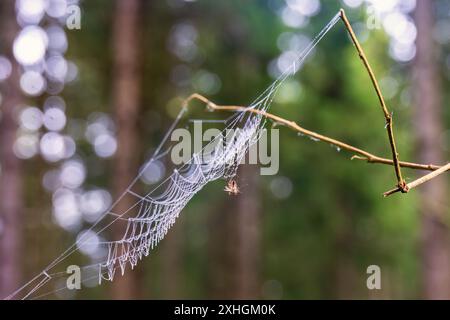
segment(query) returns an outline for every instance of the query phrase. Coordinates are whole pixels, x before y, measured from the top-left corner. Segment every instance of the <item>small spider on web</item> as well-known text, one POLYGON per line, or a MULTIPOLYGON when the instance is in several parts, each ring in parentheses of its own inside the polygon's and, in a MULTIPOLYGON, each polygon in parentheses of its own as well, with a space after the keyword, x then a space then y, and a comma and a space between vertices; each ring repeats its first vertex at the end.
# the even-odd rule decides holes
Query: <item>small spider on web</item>
POLYGON ((239 194, 240 192, 239 188, 237 184, 236 180, 232 179, 230 179, 224 189, 224 191, 228 193, 230 195, 235 195, 235 196, 239 194))

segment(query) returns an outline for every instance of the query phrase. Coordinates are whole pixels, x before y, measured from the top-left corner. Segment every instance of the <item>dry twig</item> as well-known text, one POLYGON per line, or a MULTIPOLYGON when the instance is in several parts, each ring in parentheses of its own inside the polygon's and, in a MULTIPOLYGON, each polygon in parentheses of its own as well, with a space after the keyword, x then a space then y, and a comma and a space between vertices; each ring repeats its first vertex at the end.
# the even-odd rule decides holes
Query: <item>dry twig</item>
MULTIPOLYGON (((184 100, 183 105, 185 108, 193 100, 197 100, 206 104, 207 108, 214 111, 248 112, 259 114, 278 123, 282 124, 304 135, 311 137, 320 141, 325 142, 345 150, 352 152, 356 154, 351 159, 363 160, 369 163, 376 163, 390 165, 395 165, 393 160, 380 157, 369 152, 346 143, 329 137, 304 128, 298 125, 296 122, 287 120, 281 117, 261 110, 248 107, 229 105, 218 105, 198 93, 195 93, 184 100)), ((398 165, 402 167, 421 170, 426 170, 433 171, 442 170, 442 173, 449 170, 448 165, 444 166, 440 166, 432 164, 423 164, 403 161, 399 161, 398 165)), ((426 180, 427 181, 435 177, 435 175, 426 180)), ((397 186, 397 191, 401 191, 397 186)))
MULTIPOLYGON (((436 177, 444 173, 449 170, 450 170, 450 163, 447 163, 447 164, 434 171, 415 180, 407 184, 406 186, 408 190, 412 189, 436 177)), ((390 196, 391 195, 397 192, 401 191, 398 187, 383 193, 384 197, 390 196)))
POLYGON ((406 184, 402 176, 400 166, 399 160, 399 156, 395 142, 393 128, 393 121, 392 114, 388 110, 379 86, 374 73, 362 48, 358 41, 354 32, 346 16, 345 12, 342 8, 340 11, 340 16, 350 36, 352 41, 355 46, 360 58, 362 61, 368 73, 380 102, 381 107, 385 118, 387 131, 391 148, 394 166, 398 184, 399 189, 405 193, 409 191, 406 187, 406 184))

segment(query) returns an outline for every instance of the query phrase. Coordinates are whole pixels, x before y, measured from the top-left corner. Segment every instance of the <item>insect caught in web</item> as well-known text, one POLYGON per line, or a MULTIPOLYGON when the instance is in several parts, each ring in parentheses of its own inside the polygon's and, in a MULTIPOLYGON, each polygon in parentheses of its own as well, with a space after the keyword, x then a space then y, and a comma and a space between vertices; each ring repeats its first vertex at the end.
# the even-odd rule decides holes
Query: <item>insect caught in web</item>
POLYGON ((233 179, 232 179, 228 181, 227 185, 224 189, 225 192, 228 192, 229 195, 237 195, 241 192, 240 191, 238 187, 237 182, 233 179))

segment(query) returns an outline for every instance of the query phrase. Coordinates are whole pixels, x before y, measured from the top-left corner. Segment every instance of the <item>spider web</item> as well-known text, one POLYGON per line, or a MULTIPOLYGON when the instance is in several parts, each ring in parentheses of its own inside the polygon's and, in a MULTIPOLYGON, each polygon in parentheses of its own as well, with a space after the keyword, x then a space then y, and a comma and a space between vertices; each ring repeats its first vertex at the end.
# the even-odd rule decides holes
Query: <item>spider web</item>
MULTIPOLYGON (((168 155, 171 148, 166 146, 169 138, 187 111, 187 105, 183 107, 151 157, 141 169, 129 186, 107 211, 97 220, 87 232, 31 280, 10 295, 5 299, 39 299, 64 290, 68 290, 65 280, 68 274, 64 268, 71 264, 66 260, 76 252, 88 248, 95 241, 95 245, 102 248, 104 255, 99 261, 81 268, 81 281, 83 285, 91 286, 106 281, 112 281, 118 273, 124 274, 127 268, 133 269, 142 258, 149 255, 150 251, 162 240, 176 220, 183 209, 195 195, 208 183, 221 178, 230 179, 234 177, 239 166, 250 147, 259 140, 265 121, 262 114, 242 111, 235 113, 225 121, 225 129, 202 149, 194 153, 188 162, 173 169, 163 181, 145 194, 140 194, 134 190, 145 171, 155 162, 168 155), (123 235, 120 239, 109 240, 112 226, 120 223, 124 226, 123 235), (121 202, 132 203, 124 212, 114 212, 115 208, 120 206, 121 202), (232 138, 227 140, 227 132, 233 132, 232 138)), ((340 18, 338 12, 302 51, 298 53, 291 66, 256 99, 248 107, 249 109, 268 110, 278 89, 287 78, 295 74, 316 46, 340 18)))

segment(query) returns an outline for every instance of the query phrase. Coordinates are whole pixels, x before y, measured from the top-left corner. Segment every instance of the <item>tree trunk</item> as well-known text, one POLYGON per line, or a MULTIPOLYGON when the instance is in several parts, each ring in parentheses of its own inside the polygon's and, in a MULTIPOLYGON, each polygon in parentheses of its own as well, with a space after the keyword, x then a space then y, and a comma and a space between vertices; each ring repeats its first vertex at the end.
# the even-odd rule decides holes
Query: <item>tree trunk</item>
POLYGON ((229 299, 257 299, 260 295, 260 234, 261 216, 258 178, 258 166, 243 165, 240 170, 238 184, 241 189, 241 194, 237 196, 227 196, 226 203, 221 210, 214 214, 211 226, 210 257, 210 280, 211 284, 210 293, 212 298, 229 299))
POLYGON ((21 164, 12 151, 16 136, 17 126, 14 115, 15 111, 21 100, 21 95, 19 85, 19 67, 12 54, 13 41, 18 29, 15 18, 14 1, 10 0, 0 3, 0 12, 2 29, 2 42, 6 50, 5 54, 12 64, 13 68, 11 76, 1 87, 1 92, 3 99, 1 110, 0 129, 0 163, 1 167, 0 178, 0 298, 4 298, 19 287, 21 279, 20 255, 22 251, 21 225, 22 209, 22 179, 21 164))
MULTIPOLYGON (((444 163, 444 153, 438 142, 443 131, 441 117, 441 96, 437 63, 437 49, 432 37, 434 24, 433 7, 434 1, 417 1, 415 20, 418 32, 416 44, 417 50, 413 70, 413 91, 415 95, 415 112, 414 116, 417 142, 418 161, 422 163, 444 163)), ((447 228, 441 222, 448 207, 445 203, 448 195, 446 188, 446 177, 443 176, 429 183, 423 185, 420 189, 422 221, 422 248, 423 296, 428 299, 450 299, 450 279, 449 275, 450 263, 447 228)))
POLYGON ((182 243, 183 224, 178 220, 165 237, 161 244, 162 268, 161 272, 162 294, 162 299, 182 299, 183 294, 181 285, 183 282, 182 272, 183 264, 183 241, 182 243))
MULTIPOLYGON (((113 101, 115 112, 115 118, 118 129, 118 149, 115 157, 113 185, 116 197, 126 190, 128 186, 138 172, 137 160, 139 151, 137 143, 139 140, 137 126, 139 107, 141 81, 139 67, 139 15, 141 4, 141 0, 116 0, 115 7, 113 34, 113 101)), ((126 299, 137 298, 139 294, 138 272, 134 271, 121 276, 117 276, 112 285, 112 298, 117 299, 126 299)), ((121 214, 133 205, 130 198, 124 197, 114 209, 121 214)), ((118 220, 114 225, 115 238, 119 239, 124 235, 126 225, 118 220)))
POLYGON ((259 168, 256 166, 244 166, 241 174, 242 186, 244 194, 239 197, 236 209, 237 217, 236 229, 237 227, 237 237, 236 258, 237 262, 236 275, 236 291, 235 298, 242 299, 255 299, 259 297, 260 288, 259 281, 260 249, 260 216, 258 178, 258 172, 259 168))

